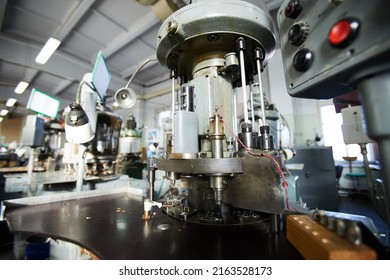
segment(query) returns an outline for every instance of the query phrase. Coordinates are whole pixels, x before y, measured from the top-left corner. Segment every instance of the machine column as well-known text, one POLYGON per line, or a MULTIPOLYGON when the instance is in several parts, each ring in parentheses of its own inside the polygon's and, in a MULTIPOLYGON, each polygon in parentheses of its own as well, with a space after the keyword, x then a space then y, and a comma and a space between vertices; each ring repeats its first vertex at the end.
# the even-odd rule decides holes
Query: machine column
MULTIPOLYGON (((376 141, 379 145, 379 149, 382 175, 384 183, 385 208, 386 220, 388 227, 388 231, 389 233, 390 221, 390 140, 390 117, 388 113, 390 106, 390 72, 386 72, 381 74, 373 76, 367 79, 362 80, 358 85, 362 101, 366 122, 367 124, 368 136, 376 141)), ((389 239, 387 235, 387 243, 389 243, 389 239)))

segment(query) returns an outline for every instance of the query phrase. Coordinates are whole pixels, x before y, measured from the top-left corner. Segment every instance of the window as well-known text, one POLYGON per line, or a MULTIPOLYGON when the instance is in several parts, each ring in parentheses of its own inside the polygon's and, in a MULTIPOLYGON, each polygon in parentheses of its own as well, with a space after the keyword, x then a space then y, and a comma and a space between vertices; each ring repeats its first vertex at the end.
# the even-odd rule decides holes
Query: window
MULTIPOLYGON (((332 146, 333 152, 333 156, 335 161, 344 161, 343 157, 350 156, 356 156, 358 161, 362 161, 363 157, 360 150, 360 146, 356 144, 345 145, 342 130, 343 119, 341 113, 336 113, 334 105, 331 105, 325 105, 321 106, 321 116, 323 133, 324 145, 327 146, 332 146)), ((370 143, 367 145, 368 155, 368 161, 374 161, 376 153, 375 150, 376 148, 374 144, 370 143)))

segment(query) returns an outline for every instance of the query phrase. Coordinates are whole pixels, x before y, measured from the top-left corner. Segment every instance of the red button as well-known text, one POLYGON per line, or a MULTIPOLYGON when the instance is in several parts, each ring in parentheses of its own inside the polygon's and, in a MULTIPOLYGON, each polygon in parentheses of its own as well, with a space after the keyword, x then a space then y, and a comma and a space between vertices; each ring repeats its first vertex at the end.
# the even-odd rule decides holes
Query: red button
POLYGON ((331 29, 328 35, 328 40, 332 46, 339 47, 344 47, 350 44, 355 37, 356 37, 359 27, 359 23, 357 20, 349 19, 345 19, 336 23, 331 29))

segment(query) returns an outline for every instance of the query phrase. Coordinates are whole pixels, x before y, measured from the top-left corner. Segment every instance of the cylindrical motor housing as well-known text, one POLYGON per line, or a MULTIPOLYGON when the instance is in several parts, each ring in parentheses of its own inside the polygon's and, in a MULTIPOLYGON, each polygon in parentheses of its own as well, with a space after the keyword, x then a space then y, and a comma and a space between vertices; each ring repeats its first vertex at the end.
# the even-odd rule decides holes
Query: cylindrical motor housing
POLYGON ((198 138, 198 121, 197 116, 195 112, 185 111, 177 111, 174 116, 175 120, 174 123, 175 127, 174 129, 175 134, 174 136, 175 142, 175 146, 174 153, 198 153, 199 149, 198 138), (192 129, 187 129, 190 127, 192 129))

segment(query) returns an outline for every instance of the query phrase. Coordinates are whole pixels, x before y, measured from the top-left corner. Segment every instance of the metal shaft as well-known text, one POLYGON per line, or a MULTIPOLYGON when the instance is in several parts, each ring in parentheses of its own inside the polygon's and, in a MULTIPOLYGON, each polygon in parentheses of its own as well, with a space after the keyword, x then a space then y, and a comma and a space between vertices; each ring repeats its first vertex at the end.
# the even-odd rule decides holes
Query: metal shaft
POLYGON ((171 69, 171 78, 170 76, 172 83, 172 96, 171 113, 172 131, 172 143, 174 147, 174 138, 175 128, 174 130, 175 124, 175 118, 176 104, 177 102, 176 97, 175 84, 176 84, 175 80, 176 72, 175 74, 175 69, 171 69))
POLYGON ((28 184, 31 184, 32 182, 33 170, 34 160, 35 152, 35 148, 31 147, 30 146, 30 151, 28 165, 27 173, 28 175, 28 184))
POLYGON ((244 122, 247 123, 248 123, 248 110, 247 97, 246 80, 245 69, 244 54, 244 50, 239 50, 240 62, 241 78, 242 86, 244 111, 244 122))
POLYGON ((367 155, 367 146, 364 142, 364 144, 359 144, 361 149, 361 153, 363 157, 363 159, 364 167, 367 179, 367 183, 371 198, 374 199, 374 193, 373 188, 374 190, 373 180, 371 172, 367 155))
POLYGON ((156 169, 152 167, 149 167, 148 172, 148 180, 149 186, 148 193, 150 201, 154 201, 154 191, 155 175, 155 171, 156 169))
POLYGON ((77 171, 76 190, 77 192, 82 191, 83 185, 84 176, 85 170, 85 153, 87 149, 87 146, 82 144, 80 144, 78 150, 78 164, 77 171))
MULTIPOLYGON (((233 92, 233 118, 232 122, 233 126, 233 133, 236 135, 238 135, 237 116, 237 94, 235 89, 233 92)), ((235 150, 238 151, 239 145, 238 141, 235 141, 235 150)))
MULTIPOLYGON (((253 92, 254 91, 250 90, 250 96, 251 110, 252 126, 254 126, 255 122, 254 104, 253 93, 253 92)), ((255 131, 257 131, 256 129, 255 131)))
POLYGON ((265 107, 264 100, 264 96, 262 87, 261 72, 261 64, 260 59, 256 59, 256 63, 258 75, 259 91, 260 94, 261 110, 263 125, 264 126, 266 126, 265 107))

